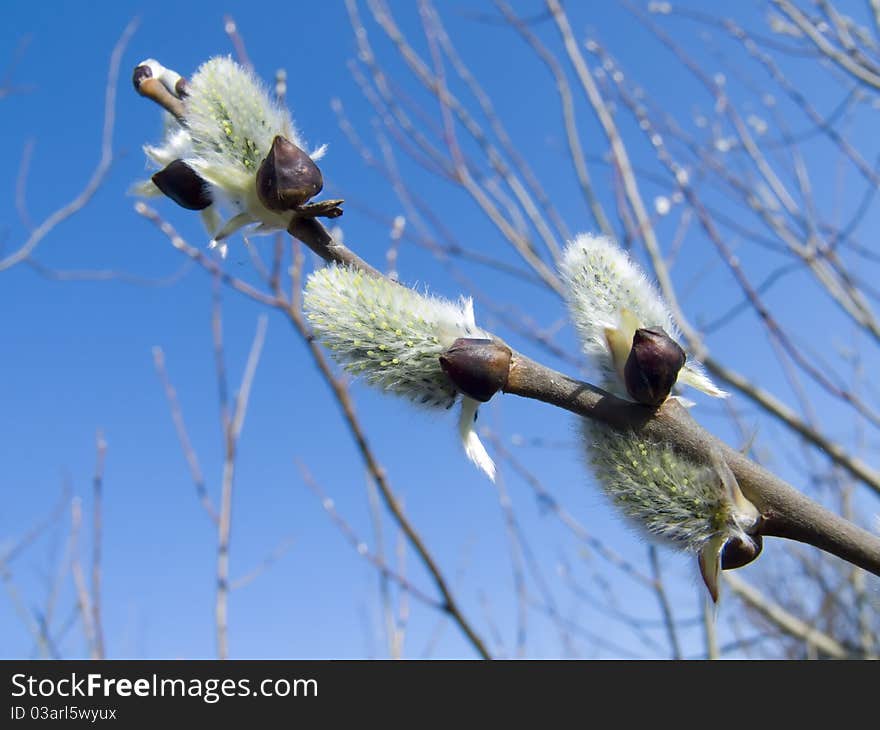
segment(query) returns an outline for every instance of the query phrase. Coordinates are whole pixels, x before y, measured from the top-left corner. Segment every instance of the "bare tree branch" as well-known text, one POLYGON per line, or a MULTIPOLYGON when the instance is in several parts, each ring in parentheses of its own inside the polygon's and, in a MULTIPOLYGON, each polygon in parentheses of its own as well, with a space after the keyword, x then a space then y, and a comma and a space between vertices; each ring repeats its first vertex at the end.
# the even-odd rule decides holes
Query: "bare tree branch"
POLYGON ((53 229, 79 211, 87 204, 98 190, 110 168, 113 160, 113 130, 115 119, 116 88, 119 68, 122 56, 139 23, 135 18, 125 28, 111 55, 105 94, 105 110, 100 159, 89 181, 83 189, 74 199, 51 214, 42 223, 32 230, 28 238, 20 248, 0 260, 0 272, 13 266, 32 254, 34 250, 53 229))

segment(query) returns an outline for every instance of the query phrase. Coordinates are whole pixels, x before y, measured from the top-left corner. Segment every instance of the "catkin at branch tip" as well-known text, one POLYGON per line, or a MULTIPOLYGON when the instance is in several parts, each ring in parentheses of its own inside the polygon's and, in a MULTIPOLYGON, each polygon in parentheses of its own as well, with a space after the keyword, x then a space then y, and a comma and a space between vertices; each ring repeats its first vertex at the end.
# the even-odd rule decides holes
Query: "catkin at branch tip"
MULTIPOLYGON (((203 188, 204 205, 191 208, 202 210, 203 219, 212 237, 210 245, 225 253, 225 238, 244 228, 250 228, 252 233, 266 233, 287 228, 294 213, 289 210, 269 210, 259 197, 256 182, 258 170, 272 148, 275 137, 280 137, 305 150, 305 143, 296 128, 288 110, 271 97, 265 84, 252 72, 228 57, 217 56, 204 62, 192 77, 181 100, 181 119, 166 114, 163 141, 158 145, 145 145, 144 151, 149 161, 159 169, 176 162, 184 164, 203 188)), ((137 183, 132 191, 141 196, 157 196, 168 191, 155 184, 155 178, 137 183)), ((148 68, 151 74, 180 76, 149 58, 138 68, 148 68)), ((321 147, 309 153, 310 160, 318 160, 326 148, 321 147)))

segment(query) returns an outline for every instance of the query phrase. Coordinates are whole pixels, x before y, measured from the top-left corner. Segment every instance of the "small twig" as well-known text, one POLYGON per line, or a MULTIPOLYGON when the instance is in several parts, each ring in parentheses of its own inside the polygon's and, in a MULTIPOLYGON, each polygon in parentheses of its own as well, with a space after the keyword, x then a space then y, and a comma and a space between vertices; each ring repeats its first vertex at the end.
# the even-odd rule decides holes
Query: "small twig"
POLYGON ((153 350, 153 356, 155 367, 164 388, 177 434, 194 483, 197 497, 211 520, 217 525, 219 519, 217 511, 208 493, 199 462, 186 428, 176 391, 170 381, 165 365, 165 356, 161 347, 155 346, 153 350))
POLYGON ((254 569, 237 579, 230 581, 230 591, 235 591, 245 587, 266 572, 284 556, 288 553, 295 543, 295 539, 292 535, 288 535, 281 540, 275 547, 254 569))
POLYGON ((866 85, 874 89, 880 89, 880 75, 873 70, 853 59, 851 55, 832 45, 828 40, 802 12, 788 0, 771 0, 775 5, 792 20, 795 24, 815 45, 818 50, 826 57, 844 69, 866 85))
POLYGON ((204 252, 188 244, 179 234, 172 225, 160 217, 156 211, 140 201, 134 205, 135 211, 154 225, 167 237, 174 248, 180 251, 211 274, 219 277, 221 282, 250 298, 260 303, 275 307, 277 303, 276 298, 258 290, 246 282, 230 275, 224 271, 218 263, 204 252))
MULTIPOLYGON (((384 623, 386 642, 390 658, 400 658, 395 654, 396 634, 392 602, 388 577, 385 573, 379 572, 379 593, 384 623)), ((370 515, 376 547, 375 551, 377 556, 381 561, 385 562, 384 530, 382 524, 382 518, 378 491, 373 480, 368 476, 366 480, 367 493, 370 515)))
POLYGON ((103 513, 103 486, 104 470, 107 447, 103 434, 100 430, 96 434, 96 462, 93 480, 92 556, 91 594, 92 598, 92 621, 94 630, 95 650, 95 658, 105 659, 105 650, 101 606, 101 572, 103 513))
MULTIPOLYGON (((513 509, 513 505, 506 487, 503 473, 499 470, 495 482, 498 499, 504 517, 509 543, 509 550, 517 608, 516 613, 516 656, 520 658, 524 657, 526 650, 528 617, 527 604, 527 590, 523 566, 523 547, 520 541, 520 528, 513 509)), ((567 635, 562 631, 563 643, 568 643, 567 635)))
POLYGON ((18 175, 16 181, 15 203, 19 218, 22 224, 28 231, 32 231, 34 226, 27 209, 26 191, 27 187, 27 180, 35 144, 35 140, 31 138, 24 144, 18 175))
POLYGON ((44 655, 57 656, 47 629, 37 612, 28 610, 14 582, 11 567, 12 562, 43 535, 50 526, 60 518, 68 506, 70 498, 66 484, 63 489, 58 503, 48 514, 29 529, 0 555, 0 578, 3 582, 13 606, 44 655))
POLYGON ((728 587, 747 605, 755 610, 784 632, 805 642, 832 658, 842 659, 853 658, 853 652, 828 635, 809 625, 791 614, 777 604, 763 596, 759 591, 734 574, 725 573, 725 581, 728 587))
POLYGON ((56 269, 45 265, 30 256, 22 261, 22 265, 27 265, 40 276, 50 280, 61 281, 90 282, 120 281, 134 286, 162 288, 171 286, 177 283, 192 269, 193 261, 187 260, 174 272, 164 277, 150 278, 111 269, 56 269))
POLYGON ((92 603, 85 577, 78 553, 78 542, 82 521, 82 506, 80 498, 76 497, 71 501, 71 568, 77 600, 77 605, 86 641, 91 658, 98 659, 93 616, 92 603))
POLYGON ((105 108, 100 159, 87 184, 74 199, 51 214, 38 226, 32 230, 28 238, 22 246, 11 254, 0 260, 0 272, 13 266, 29 256, 45 237, 58 225, 82 209, 91 199, 97 191, 110 168, 113 159, 112 140, 115 117, 115 104, 117 77, 122 56, 129 41, 136 29, 139 21, 135 18, 126 27, 114 48, 111 57, 105 93, 105 108))
POLYGON ((668 598, 663 581, 657 548, 651 544, 648 548, 649 562, 654 582, 654 591, 660 606, 669 642, 672 658, 678 660, 682 658, 681 649, 677 633, 673 610, 668 598))
POLYGON ((231 42, 235 51, 236 56, 240 64, 248 68, 253 68, 253 65, 247 52, 243 37, 238 31, 237 24, 233 17, 227 14, 223 16, 224 26, 224 30, 231 42))
POLYGON ((217 547, 217 589, 215 605, 215 614, 218 658, 228 659, 228 600, 230 587, 229 578, 229 555, 232 518, 232 499, 238 442, 244 422, 251 388, 263 346, 267 325, 266 314, 259 317, 256 330, 234 405, 233 414, 229 417, 225 399, 225 367, 223 363, 222 334, 218 329, 219 313, 215 306, 215 338, 218 367, 218 381, 220 385, 221 410, 223 414, 225 453, 222 478, 217 547))
POLYGON ((706 659, 711 660, 716 660, 721 656, 717 641, 715 610, 714 606, 707 597, 701 594, 698 598, 699 602, 700 600, 706 650, 706 659))
POLYGON ((366 543, 360 539, 353 529, 336 510, 334 502, 320 486, 305 466, 298 460, 297 465, 304 483, 320 500, 323 508, 346 539, 355 549, 357 553, 363 557, 379 571, 382 575, 398 584, 402 589, 426 605, 441 611, 446 611, 442 603, 415 586, 401 574, 389 567, 382 557, 369 549, 366 543))

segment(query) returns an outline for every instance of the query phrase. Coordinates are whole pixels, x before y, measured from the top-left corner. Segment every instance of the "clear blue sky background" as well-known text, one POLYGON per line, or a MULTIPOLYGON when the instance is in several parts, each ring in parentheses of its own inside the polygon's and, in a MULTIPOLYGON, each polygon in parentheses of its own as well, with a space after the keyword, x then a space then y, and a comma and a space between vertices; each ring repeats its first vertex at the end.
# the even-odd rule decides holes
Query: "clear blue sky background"
MULTIPOLYGON (((197 501, 151 358, 151 347, 162 345, 211 494, 218 499, 222 452, 210 331, 211 285, 197 268, 170 287, 146 287, 124 282, 57 282, 22 266, 0 274, 0 547, 11 543, 52 508, 66 479, 84 502, 86 521, 80 549, 87 568, 95 430, 102 429, 109 444, 105 480, 103 607, 109 657, 211 657, 214 653, 215 534, 197 501)), ((0 100, 0 242, 7 253, 28 235, 15 208, 16 174, 25 144, 35 143, 26 194, 29 216, 38 222, 82 189, 98 157, 105 78, 111 48, 134 15, 142 19, 122 62, 113 147, 117 157, 104 185, 83 211, 57 228, 35 252, 39 262, 56 269, 112 269, 146 277, 168 277, 185 263, 161 235, 134 212, 127 187, 145 173, 141 144, 160 138, 160 114, 130 89, 130 70, 151 55, 187 75, 211 55, 233 52, 223 27, 223 12, 234 14, 258 73, 269 79, 278 67, 287 68, 289 105, 309 142, 330 144, 323 167, 330 191, 352 201, 342 222, 347 242, 367 259, 382 261, 389 232, 362 212, 365 205, 391 218, 402 210, 390 187, 365 166, 339 129, 329 101, 338 96, 363 137, 371 140, 374 116, 346 68, 356 48, 343 2, 217 3, 143 3, 4 2, 0 14, 0 70, 25 35, 31 40, 13 78, 29 90, 0 100)), ((231 654, 235 657, 384 657, 377 575, 341 536, 299 477, 294 460, 305 463, 365 541, 374 545, 363 467, 332 398, 288 323, 273 313, 240 447, 232 543, 232 577, 246 574, 288 534, 294 546, 271 570, 231 597, 231 654)), ((430 416, 356 385, 358 411, 411 517, 451 578, 468 614, 487 636, 490 615, 510 650, 516 620, 508 542, 496 493, 460 454, 451 415, 430 416)), ((476 21, 472 3, 442 2, 439 7, 462 54, 488 88, 518 147, 526 154, 574 230, 590 225, 568 165, 556 98, 545 71, 507 28, 476 21)), ((505 434, 563 443, 563 448, 522 449, 520 455, 573 514, 612 547, 636 561, 644 561, 645 545, 609 512, 582 467, 570 418, 533 403, 504 398, 483 411, 484 421, 505 434)), ((660 105, 686 118, 711 104, 664 50, 613 3, 568 3, 579 36, 591 28, 660 105)), ((586 585, 601 564, 537 504, 529 487, 507 474, 512 500, 561 613, 636 652, 646 651, 637 640, 578 600, 556 578, 559 565, 568 563, 586 585)), ((401 162, 404 172, 447 218, 463 244, 515 259, 470 202, 401 162)), ((675 274, 691 317, 711 319, 736 300, 735 288, 720 266, 710 269, 695 289, 686 286, 706 263, 705 241, 696 235, 675 274)), ((770 366, 765 341, 747 315, 710 343, 717 354, 790 399, 782 374, 770 366)), ((45 605, 47 585, 65 550, 67 514, 61 524, 14 562, 11 577, 25 607, 45 605)), ((240 377, 260 308, 233 292, 223 291, 230 388, 240 377)), ((546 327, 564 315, 559 302, 527 285, 472 268, 484 291, 499 302, 516 301, 546 327)), ((402 279, 453 297, 462 289, 428 253, 404 243, 399 264, 402 279)), ((839 317, 826 306, 794 300, 796 277, 767 297, 783 317, 810 306, 812 325, 851 341, 839 317)), ((0 598, 0 657, 30 656, 35 646, 7 594, 0 598)), ((671 554, 666 564, 675 601, 693 616, 701 599, 692 562, 671 554)), ((537 610, 531 610, 528 648, 535 657, 564 655, 558 632, 537 610)), ((408 633, 406 655, 419 656, 438 626, 438 614, 415 604, 408 633)), ((157 207, 195 246, 207 242, 196 217, 163 200, 157 207)), ((657 609, 650 594, 621 585, 621 596, 634 615, 653 615, 657 609)), ((445 627, 432 655, 471 656, 454 626, 445 627)), ((409 3, 393 3, 400 25, 425 48, 417 14, 409 3)), ((580 119, 589 153, 604 151, 592 116, 581 106, 580 119)), ((414 95, 420 93, 373 28, 375 44, 414 95)), ((65 580, 54 625, 62 625, 74 606, 69 578, 65 580)), ((86 651, 77 625, 59 643, 65 657, 86 651)), ((238 239, 226 266, 245 277, 250 263, 238 239)), ((701 403, 700 418, 725 436, 719 407, 701 403)), ((615 654, 580 636, 574 646, 585 656, 615 654)), ((759 6, 746 2, 736 11, 747 24, 761 22, 759 6)), ((430 591, 430 582, 409 554, 406 574, 430 591)), ((840 95, 830 84, 813 90, 828 110, 840 95)), ((774 263, 745 252, 756 277, 774 263)), ((528 348, 480 309, 477 319, 528 348)), ((830 421, 828 429, 842 439, 851 435, 850 423, 830 421)), ((693 50, 710 71, 716 60, 695 40, 693 50)), ((664 242, 674 234, 673 216, 657 228, 664 242)), ((731 3, 704 2, 705 11, 731 10, 731 3)), ((538 3, 517 2, 521 15, 535 14, 538 3)), ((555 32, 544 24, 541 36, 555 44, 555 32)), ((669 192, 645 185, 646 198, 669 192)), ((565 330, 560 341, 570 348, 573 334, 565 330)), ((397 537, 386 520, 386 543, 397 537)), ((252 240, 268 252, 270 238, 252 240)), ((607 183, 600 194, 613 206, 607 183)), ((698 647, 696 628, 686 642, 698 647)))

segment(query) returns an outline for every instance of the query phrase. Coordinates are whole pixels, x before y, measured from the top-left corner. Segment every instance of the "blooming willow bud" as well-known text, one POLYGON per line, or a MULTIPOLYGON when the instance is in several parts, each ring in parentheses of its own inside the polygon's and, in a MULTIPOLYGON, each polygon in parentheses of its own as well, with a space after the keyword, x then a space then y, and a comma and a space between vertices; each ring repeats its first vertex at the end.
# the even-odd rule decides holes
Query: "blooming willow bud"
POLYGON ((486 334, 475 325, 472 300, 464 299, 457 303, 423 295, 391 281, 347 267, 332 264, 311 274, 305 288, 304 309, 317 337, 330 351, 333 358, 353 374, 361 376, 370 384, 429 408, 450 409, 461 395, 462 402, 459 429, 466 455, 494 481, 495 467, 474 429, 479 401, 460 392, 441 367, 440 356, 460 338, 485 338, 486 334))
POLYGON ((714 458, 711 465, 698 464, 667 445, 647 440, 631 431, 619 432, 601 423, 583 419, 583 432, 590 460, 602 488, 624 515, 652 535, 662 538, 674 546, 698 555, 701 574, 713 600, 718 601, 720 567, 738 567, 754 559, 760 551, 760 538, 752 537, 761 522, 758 510, 744 497, 730 469, 719 455, 714 458))
POLYGON ((302 206, 321 189, 320 172, 313 162, 324 154, 323 146, 307 155, 303 150, 307 147, 295 128, 288 111, 272 99, 261 81, 251 72, 227 57, 215 57, 203 63, 189 83, 151 58, 136 68, 133 80, 138 91, 159 103, 174 114, 166 120, 165 138, 160 146, 144 146, 147 157, 163 170, 153 180, 137 186, 135 191, 145 195, 164 193, 185 207, 197 209, 205 202, 203 217, 213 237, 210 245, 225 252, 224 239, 244 227, 255 226, 255 232, 264 233, 286 228, 302 206), (178 162, 193 172, 190 180, 182 178, 178 167, 173 178, 169 173, 169 166, 178 162), (200 181, 203 198, 181 192, 181 186, 190 191, 194 188, 194 181, 200 181), (224 222, 218 209, 230 210, 233 215, 224 222), (289 165, 294 150, 299 156, 295 165, 289 165))
MULTIPOLYGON (((638 266, 620 247, 606 237, 582 234, 570 242, 563 255, 561 273, 566 284, 569 307, 585 352, 602 372, 605 387, 621 397, 627 397, 625 369, 637 330, 644 328, 661 328, 674 342, 681 338, 670 309, 655 288, 638 266)), ((712 396, 724 398, 727 394, 716 387, 696 361, 687 360, 678 374, 678 381, 696 388, 712 396)))

